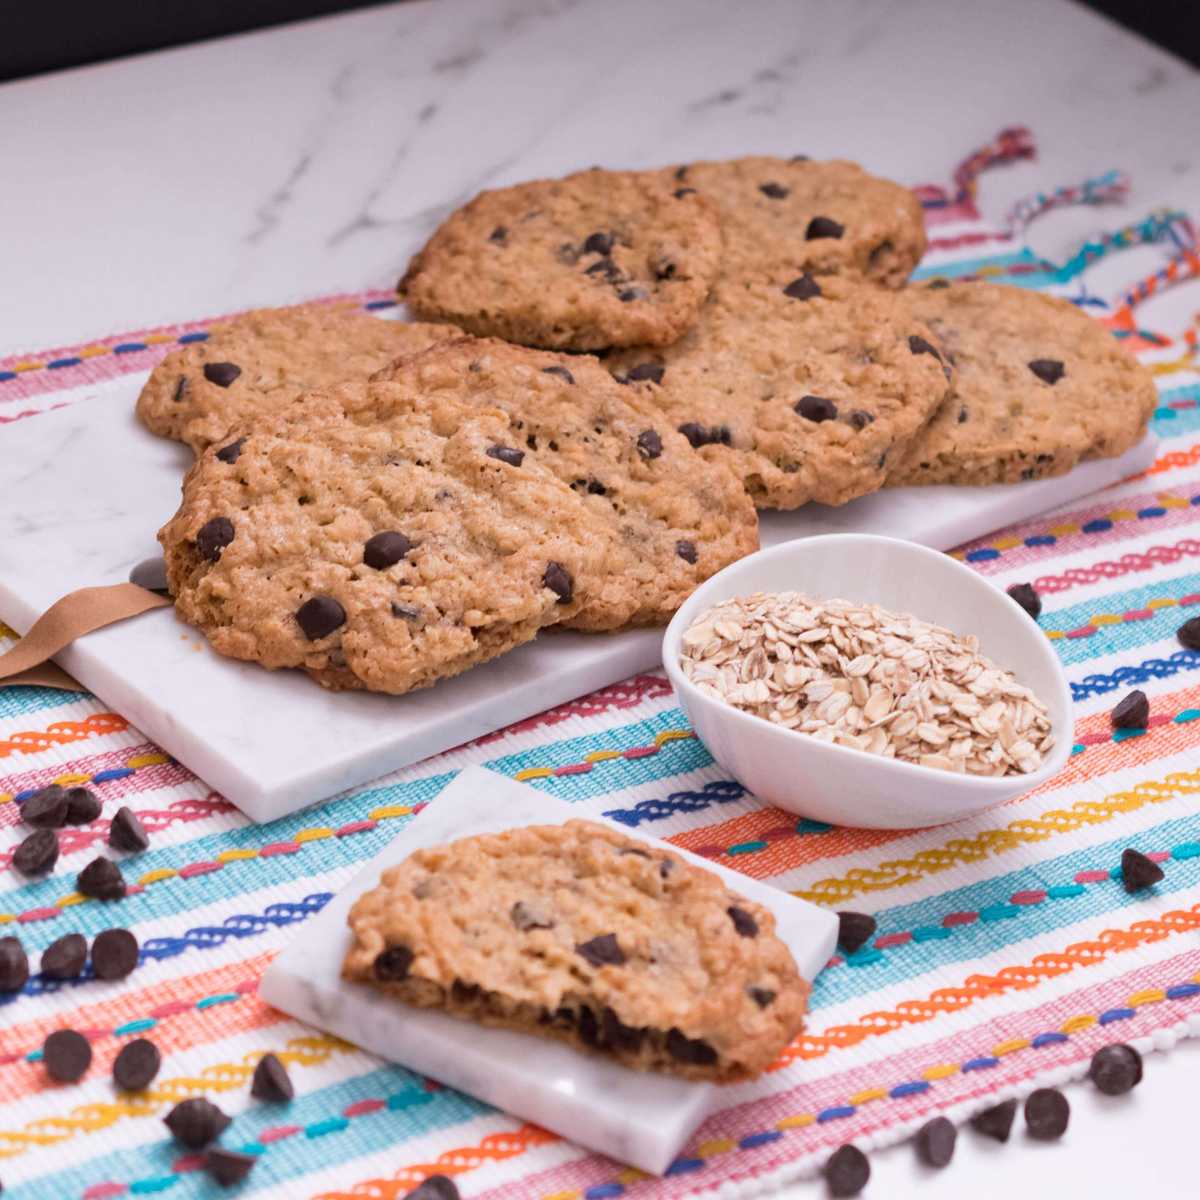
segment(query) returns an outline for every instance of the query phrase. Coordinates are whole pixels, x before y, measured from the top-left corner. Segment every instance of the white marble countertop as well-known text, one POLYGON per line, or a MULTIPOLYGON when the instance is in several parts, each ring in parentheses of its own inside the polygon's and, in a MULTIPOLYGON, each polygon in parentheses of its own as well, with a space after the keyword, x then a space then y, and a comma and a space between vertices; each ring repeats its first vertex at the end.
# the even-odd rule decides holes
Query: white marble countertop
MULTIPOLYGON (((906 4, 843 0, 424 0, 0 86, 0 144, 6 169, 0 193, 1 355, 332 291, 390 286, 417 244, 445 210, 483 187, 600 163, 633 165, 750 152, 846 155, 905 182, 948 182, 954 164, 1005 126, 1027 125, 1036 135, 1040 160, 988 173, 981 207, 998 220, 1016 197, 1121 167, 1134 181, 1125 219, 1164 204, 1200 213, 1200 80, 1190 67, 1062 0, 910 0, 906 4)), ((1066 1187, 1097 1198, 1132 1193, 1147 1182, 1169 1187, 1193 1176, 1190 1125, 1200 1048, 1192 1044, 1148 1065, 1146 1083, 1124 1108, 1075 1089, 1076 1118, 1065 1146, 1028 1149, 1017 1140, 1003 1152, 963 1136, 956 1165, 936 1178, 917 1173, 907 1147, 877 1155, 870 1195, 896 1197, 1048 1195, 1066 1187)), ((1121 219, 1086 211, 1046 217, 1035 229, 1034 248, 1051 253, 1121 219)), ((816 1198, 824 1189, 807 1183, 788 1194, 816 1198)))

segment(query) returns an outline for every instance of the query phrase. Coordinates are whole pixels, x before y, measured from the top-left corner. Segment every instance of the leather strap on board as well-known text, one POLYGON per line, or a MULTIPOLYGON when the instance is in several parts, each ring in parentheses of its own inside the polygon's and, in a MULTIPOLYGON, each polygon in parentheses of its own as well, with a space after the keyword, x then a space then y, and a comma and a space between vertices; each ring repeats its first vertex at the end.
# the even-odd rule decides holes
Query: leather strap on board
POLYGON ((172 603, 170 599, 132 583, 79 589, 64 596, 48 609, 16 645, 0 656, 0 685, 37 685, 55 687, 63 690, 86 691, 71 676, 48 660, 78 638, 95 630, 172 603))

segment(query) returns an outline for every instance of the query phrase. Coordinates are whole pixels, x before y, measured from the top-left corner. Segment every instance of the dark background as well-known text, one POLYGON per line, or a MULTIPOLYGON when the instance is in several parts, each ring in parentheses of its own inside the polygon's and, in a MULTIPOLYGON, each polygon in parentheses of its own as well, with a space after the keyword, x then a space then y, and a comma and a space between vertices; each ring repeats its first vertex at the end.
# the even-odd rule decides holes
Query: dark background
MULTIPOLYGON (((0 5, 0 81, 7 80, 302 19, 372 6, 372 0, 95 0, 87 5, 59 0, 5 0, 0 5)), ((1078 0, 1183 57, 1200 67, 1200 0, 1078 0)), ((983 0, 969 0, 960 10, 965 16, 970 3, 983 0)))

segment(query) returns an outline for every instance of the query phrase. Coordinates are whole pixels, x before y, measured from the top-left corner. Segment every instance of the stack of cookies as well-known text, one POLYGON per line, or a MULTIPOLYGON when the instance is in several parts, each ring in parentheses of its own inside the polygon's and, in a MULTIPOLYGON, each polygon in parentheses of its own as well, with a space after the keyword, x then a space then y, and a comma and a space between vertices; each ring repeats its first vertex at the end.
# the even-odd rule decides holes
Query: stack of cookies
POLYGON ((456 673, 527 641, 548 624, 601 632, 664 623, 699 582, 757 546, 756 510, 843 503, 888 485, 1002 483, 1063 473, 1085 458, 1120 454, 1141 439, 1156 400, 1151 378, 1103 328, 1065 301, 983 282, 905 285, 925 246, 921 207, 910 191, 847 162, 756 157, 640 172, 590 171, 483 193, 449 217, 412 261, 399 289, 420 323, 396 323, 316 305, 249 313, 160 363, 139 398, 138 415, 154 432, 186 442, 200 457, 184 481, 182 508, 160 533, 177 610, 223 653, 275 667, 303 668, 325 686, 401 693, 456 673))

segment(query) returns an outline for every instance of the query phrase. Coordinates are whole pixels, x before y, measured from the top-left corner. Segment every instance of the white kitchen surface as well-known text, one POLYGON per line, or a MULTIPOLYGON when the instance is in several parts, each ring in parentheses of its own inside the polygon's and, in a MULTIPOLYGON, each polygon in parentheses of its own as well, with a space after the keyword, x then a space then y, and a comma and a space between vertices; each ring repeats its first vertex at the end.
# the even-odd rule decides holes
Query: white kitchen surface
MULTIPOLYGON (((482 187, 599 163, 634 165, 747 152, 845 154, 906 182, 948 183, 954 164, 1005 126, 1028 125, 1038 141, 1038 160, 986 172, 979 193, 984 214, 999 222, 1014 199, 1120 167, 1133 178, 1131 197, 1120 209, 1067 211, 1041 219, 1030 232, 1034 250, 1059 260, 1094 230, 1115 227, 1165 205, 1200 213, 1200 153, 1195 133, 1200 84, 1191 68, 1063 0, 1009 0, 993 4, 922 0, 887 5, 859 0, 592 0, 441 0, 382 8, 0 87, 0 126, 6 172, 0 192, 0 259, 3 263, 0 353, 21 352, 244 307, 393 283, 413 246, 447 209, 482 187)), ((908 1146, 875 1155, 869 1197, 992 1200, 1072 1193, 1101 1198, 1135 1194, 1150 1186, 1183 1194, 1194 1176, 1193 1105, 1200 1050, 1194 1042, 1148 1062, 1146 1083, 1123 1102, 1102 1101, 1074 1087, 1075 1118, 1064 1145, 984 1147, 964 1133, 954 1165, 937 1177, 915 1169, 908 1146)), ((1119 254, 1088 273, 1088 288, 1108 298, 1163 261, 1157 250, 1119 254)), ((799 1200, 816 1200, 825 1190, 811 1181, 786 1190, 799 1200)), ((0 477, 13 463, 0 440, 0 477)))

